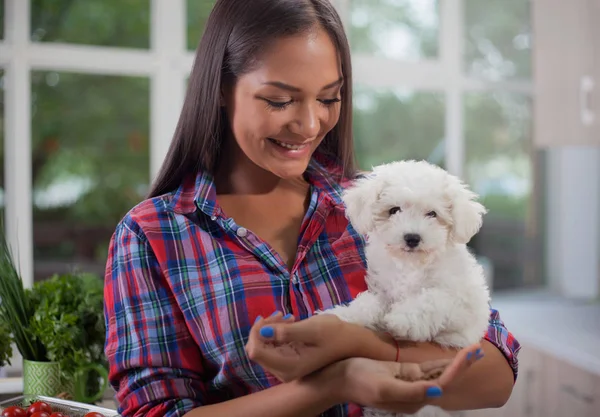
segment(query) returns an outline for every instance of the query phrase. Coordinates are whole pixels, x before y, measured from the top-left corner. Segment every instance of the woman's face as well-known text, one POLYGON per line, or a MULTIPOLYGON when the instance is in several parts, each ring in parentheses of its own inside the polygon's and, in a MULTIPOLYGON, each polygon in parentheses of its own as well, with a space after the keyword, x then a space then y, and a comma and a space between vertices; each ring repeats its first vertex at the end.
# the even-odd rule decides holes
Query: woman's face
POLYGON ((233 87, 225 90, 225 104, 235 140, 241 152, 235 152, 233 163, 251 163, 283 179, 297 178, 304 173, 312 155, 325 136, 337 124, 340 113, 341 90, 343 79, 337 50, 327 33, 322 30, 314 30, 307 34, 289 37, 277 41, 266 51, 255 69, 239 78, 233 87))

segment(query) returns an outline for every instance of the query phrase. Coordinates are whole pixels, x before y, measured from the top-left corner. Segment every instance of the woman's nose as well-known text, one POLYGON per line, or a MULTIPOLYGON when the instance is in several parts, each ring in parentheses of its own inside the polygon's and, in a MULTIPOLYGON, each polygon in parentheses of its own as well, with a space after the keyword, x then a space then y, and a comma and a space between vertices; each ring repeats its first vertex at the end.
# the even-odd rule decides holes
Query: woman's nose
POLYGON ((306 139, 311 139, 318 136, 320 129, 320 122, 317 107, 312 105, 304 105, 299 108, 295 118, 290 127, 290 130, 294 133, 301 136, 306 139))

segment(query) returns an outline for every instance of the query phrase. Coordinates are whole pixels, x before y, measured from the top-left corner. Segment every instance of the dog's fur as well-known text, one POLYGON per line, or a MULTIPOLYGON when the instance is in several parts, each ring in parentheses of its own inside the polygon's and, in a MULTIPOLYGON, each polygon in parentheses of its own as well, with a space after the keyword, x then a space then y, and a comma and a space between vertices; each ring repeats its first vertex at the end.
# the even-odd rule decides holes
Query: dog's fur
MULTIPOLYGON (((476 196, 459 179, 440 168, 423 161, 400 161, 375 167, 366 177, 359 179, 345 191, 343 196, 349 221, 358 233, 366 235, 366 256, 368 268, 366 279, 368 289, 347 305, 335 307, 322 313, 334 314, 346 321, 356 323, 376 330, 389 332, 397 339, 415 341, 432 341, 448 347, 463 348, 480 341, 487 329, 489 317, 489 292, 482 269, 465 245, 480 229, 485 208, 476 201, 476 196), (417 246, 411 248, 405 238, 407 234, 419 235, 420 239, 417 246)), ((429 406, 421 410, 417 415, 448 415, 442 409, 429 406)), ((365 417, 393 416, 394 414, 366 408, 365 417)))

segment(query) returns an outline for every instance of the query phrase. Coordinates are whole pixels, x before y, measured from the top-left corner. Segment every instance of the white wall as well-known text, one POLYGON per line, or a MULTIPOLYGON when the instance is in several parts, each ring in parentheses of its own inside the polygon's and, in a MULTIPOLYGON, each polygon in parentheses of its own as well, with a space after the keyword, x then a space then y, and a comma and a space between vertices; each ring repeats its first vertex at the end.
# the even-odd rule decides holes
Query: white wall
POLYGON ((562 147, 549 150, 547 186, 547 240, 546 244, 548 284, 553 291, 571 298, 591 299, 600 297, 600 147, 562 147))

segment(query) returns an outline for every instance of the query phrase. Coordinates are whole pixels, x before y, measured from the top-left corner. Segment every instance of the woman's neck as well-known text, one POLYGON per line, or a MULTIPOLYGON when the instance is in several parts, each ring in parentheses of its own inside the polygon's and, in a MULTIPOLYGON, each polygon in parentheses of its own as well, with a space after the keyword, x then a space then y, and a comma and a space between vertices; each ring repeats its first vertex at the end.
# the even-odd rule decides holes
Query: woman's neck
POLYGON ((243 153, 236 143, 235 145, 224 147, 221 152, 221 157, 215 173, 215 182, 217 194, 224 195, 263 195, 276 193, 280 191, 301 190, 306 190, 307 184, 304 178, 290 179, 283 179, 268 171, 260 167, 253 162, 243 153), (222 157, 226 154, 226 158, 222 157))

